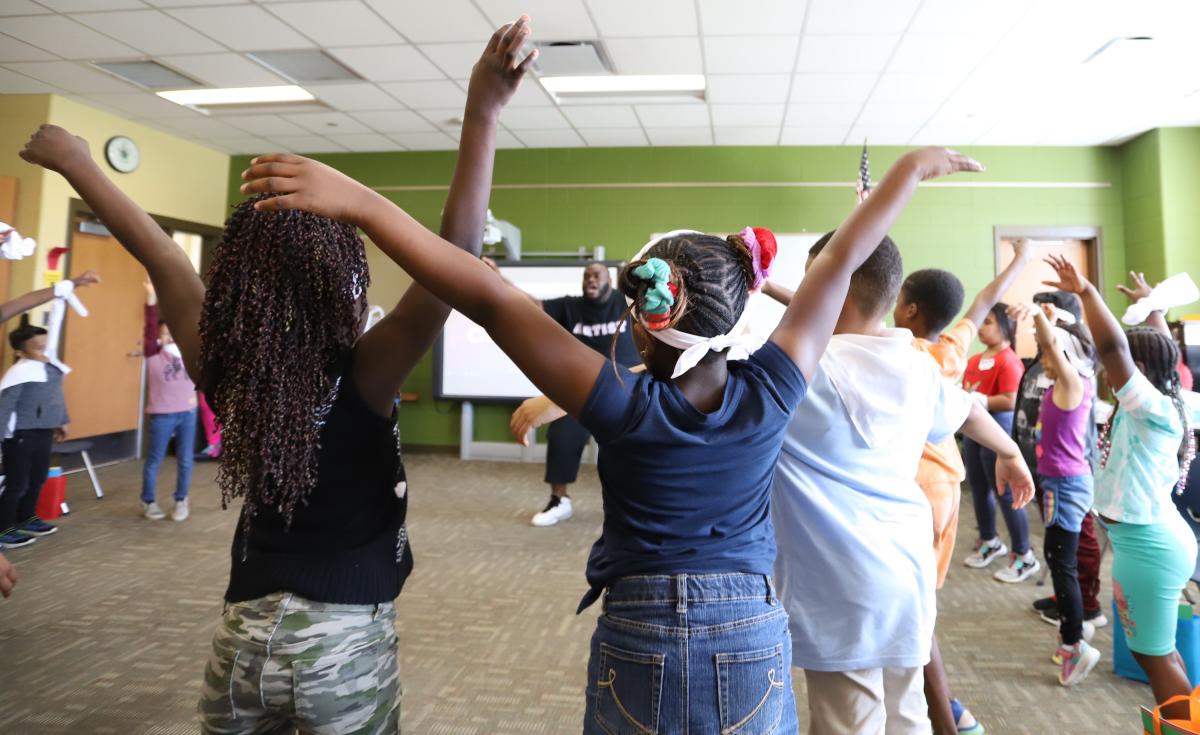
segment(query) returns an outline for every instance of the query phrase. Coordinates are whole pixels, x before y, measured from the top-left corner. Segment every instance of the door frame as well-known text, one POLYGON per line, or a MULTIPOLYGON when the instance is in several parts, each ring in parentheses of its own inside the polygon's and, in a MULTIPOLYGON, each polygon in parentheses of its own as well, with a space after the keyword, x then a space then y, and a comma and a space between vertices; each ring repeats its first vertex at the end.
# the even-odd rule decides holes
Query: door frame
POLYGON ((993 250, 994 277, 1001 271, 1001 241, 1026 237, 1036 240, 1043 239, 1075 239, 1094 242, 1094 246, 1088 249, 1089 280, 1100 289, 1100 284, 1106 283, 1103 268, 1103 247, 1102 228, 1095 226, 1001 226, 993 226, 994 235, 993 250))

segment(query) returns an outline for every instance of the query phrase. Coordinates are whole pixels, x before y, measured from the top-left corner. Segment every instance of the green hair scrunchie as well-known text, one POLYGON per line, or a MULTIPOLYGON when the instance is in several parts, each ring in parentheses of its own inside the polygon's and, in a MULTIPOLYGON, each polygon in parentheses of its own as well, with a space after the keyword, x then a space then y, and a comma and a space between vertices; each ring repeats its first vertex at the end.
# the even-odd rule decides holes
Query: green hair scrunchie
POLYGON ((633 270, 633 275, 651 284, 645 292, 643 312, 653 314, 668 314, 676 299, 669 289, 670 266, 664 261, 658 258, 651 258, 633 270))

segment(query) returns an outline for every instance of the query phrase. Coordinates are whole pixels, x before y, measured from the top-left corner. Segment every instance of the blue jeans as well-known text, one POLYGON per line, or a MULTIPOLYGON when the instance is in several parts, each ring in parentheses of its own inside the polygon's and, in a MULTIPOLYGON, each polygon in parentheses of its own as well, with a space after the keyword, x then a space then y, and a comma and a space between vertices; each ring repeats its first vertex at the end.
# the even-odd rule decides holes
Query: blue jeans
POLYGON ((614 735, 687 732, 696 733, 735 732, 741 735, 793 734, 799 731, 790 673, 791 649, 787 615, 768 576, 745 574, 680 575, 619 578, 609 586, 590 647, 584 735, 614 735))
POLYGON ((148 503, 155 501, 157 474, 166 454, 169 442, 174 436, 177 459, 177 480, 174 498, 177 502, 187 498, 193 466, 196 423, 196 409, 183 412, 164 414, 149 414, 148 429, 148 451, 143 470, 143 485, 141 497, 142 501, 148 503))
MULTIPOLYGON (((996 538, 996 513, 997 497, 995 473, 996 454, 964 436, 962 452, 968 480, 971 489, 979 536, 984 540, 996 538)), ((1025 554, 1030 548, 1028 521, 1024 509, 1014 510, 1012 506, 1013 497, 1011 487, 1005 487, 999 498, 1000 509, 1011 537, 1011 551, 1019 555, 1025 554)), ((992 413, 993 417, 1007 433, 1011 434, 1013 411, 992 413)))

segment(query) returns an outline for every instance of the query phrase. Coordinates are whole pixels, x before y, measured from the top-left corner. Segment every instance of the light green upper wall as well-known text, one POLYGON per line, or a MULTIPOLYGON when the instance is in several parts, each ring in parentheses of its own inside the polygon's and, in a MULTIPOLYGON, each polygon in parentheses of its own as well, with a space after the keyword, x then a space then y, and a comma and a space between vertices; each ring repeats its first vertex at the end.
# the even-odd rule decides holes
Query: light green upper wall
MULTIPOLYGON (((1171 128, 1160 130, 1162 195, 1162 205, 1164 230, 1165 269, 1162 275, 1166 276, 1188 271, 1200 282, 1200 177, 1200 128, 1171 128)), ((1182 311, 1196 313, 1198 308, 1193 304, 1182 311)))
MULTIPOLYGON (((630 257, 653 232, 685 227, 724 233, 749 225, 764 226, 781 233, 826 231, 836 226, 852 209, 860 149, 851 147, 702 147, 672 148, 499 150, 491 204, 494 214, 521 227, 525 252, 574 250, 579 246, 606 245, 608 258, 630 257), (786 182, 846 182, 841 186, 779 186, 786 182), (614 186, 591 189, 577 184, 614 186)), ((1122 156, 1116 148, 994 148, 964 149, 987 165, 985 174, 957 176, 947 182, 1007 183, 991 187, 923 187, 891 232, 904 254, 906 270, 937 266, 957 273, 969 291, 977 290, 995 275, 994 226, 1098 226, 1102 229, 1104 282, 1125 271, 1125 224, 1122 213, 1122 156), (1095 188, 1012 186, 1012 182, 1101 183, 1095 188)), ((330 154, 314 156, 373 187, 385 188, 385 194, 429 228, 436 230, 456 155, 453 151, 405 153, 330 154), (432 190, 396 191, 386 187, 427 187, 432 190)), ((400 421, 406 443, 457 445, 459 417, 457 403, 434 403, 431 362, 426 358, 404 387, 421 395, 419 403, 406 405, 400 421)), ((388 261, 375 251, 371 258, 374 280, 370 301, 390 307, 406 279, 386 270, 388 261)), ((476 409, 478 438, 504 439, 511 408, 484 406, 476 409)), ((871 149, 872 170, 876 181, 906 148, 878 147, 871 149)), ((237 177, 249 159, 235 157, 231 174, 231 201, 238 201, 237 177)))

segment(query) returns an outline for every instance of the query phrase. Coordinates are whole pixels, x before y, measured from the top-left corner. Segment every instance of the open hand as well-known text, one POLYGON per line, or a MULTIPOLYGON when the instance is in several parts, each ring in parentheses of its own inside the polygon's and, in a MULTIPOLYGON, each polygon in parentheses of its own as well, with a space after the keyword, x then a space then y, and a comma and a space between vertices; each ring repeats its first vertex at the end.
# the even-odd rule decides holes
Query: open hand
POLYGON ((907 153, 898 163, 906 162, 910 165, 914 166, 920 180, 924 181, 958 172, 970 171, 979 172, 986 170, 983 165, 970 157, 950 149, 937 147, 928 147, 907 153))
POLYGON ((524 446, 529 446, 528 434, 532 430, 565 416, 566 412, 545 396, 539 396, 525 400, 513 414, 510 423, 510 431, 515 440, 524 446))
POLYGON ((93 270, 87 270, 81 275, 71 279, 76 288, 85 287, 91 285, 100 283, 102 278, 93 270))
POLYGON ((9 598, 17 582, 18 578, 16 569, 6 558, 3 554, 0 554, 0 593, 5 598, 9 598))
POLYGON ((1117 284, 1116 288, 1128 297, 1132 301, 1137 301, 1142 298, 1149 296, 1152 292, 1152 288, 1145 279, 1144 273, 1140 272, 1130 271, 1130 280, 1134 284, 1133 288, 1126 287, 1124 284, 1117 284))
POLYGON ((74 136, 60 126, 42 124, 18 155, 26 161, 38 165, 61 174, 74 167, 86 163, 93 163, 87 141, 81 137, 74 136))
POLYGON ((538 55, 536 49, 522 59, 518 56, 531 31, 528 16, 522 15, 517 21, 503 26, 494 33, 482 55, 473 68, 468 88, 467 114, 478 113, 494 115, 512 98, 524 76, 538 55))
POLYGON ((1088 282, 1079 274, 1074 265, 1061 256, 1051 255, 1043 259, 1055 270, 1058 280, 1045 280, 1042 284, 1061 290, 1076 294, 1082 294, 1087 288, 1088 282))
POLYGON ((1008 317, 1015 322, 1020 322, 1033 316, 1034 311, 1029 305, 1022 303, 1014 303, 1008 306, 1007 313, 1008 317))
POLYGON ((1020 510, 1033 498, 1035 489, 1033 479, 1025 462, 1021 455, 1017 454, 1006 457, 998 457, 996 461, 996 486, 998 495, 1002 495, 1006 486, 1011 488, 1013 497, 1012 508, 1020 510))
POLYGON ((54 430, 54 442, 58 443, 61 442, 66 441, 69 435, 69 424, 64 424, 54 430))
POLYGON ((357 225, 369 204, 379 196, 357 181, 322 163, 293 154, 280 153, 264 155, 252 159, 250 167, 242 172, 241 178, 246 181, 239 190, 244 194, 274 193, 283 195, 264 199, 254 204, 257 211, 268 211, 298 209, 329 218, 357 225))

